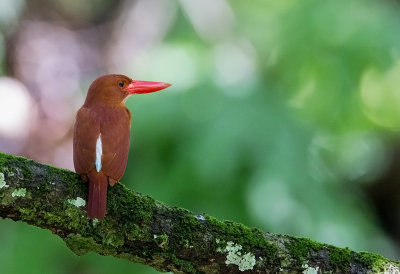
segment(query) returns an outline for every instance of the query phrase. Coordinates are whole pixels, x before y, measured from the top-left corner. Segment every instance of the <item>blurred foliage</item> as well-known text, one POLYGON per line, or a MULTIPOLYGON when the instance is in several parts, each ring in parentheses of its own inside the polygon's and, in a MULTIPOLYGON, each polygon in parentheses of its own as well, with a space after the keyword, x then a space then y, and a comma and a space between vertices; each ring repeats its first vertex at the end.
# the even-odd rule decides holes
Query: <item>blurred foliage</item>
MULTIPOLYGON (((400 39, 396 31, 400 28, 399 6, 387 1, 326 1, 308 0, 299 2, 287 1, 203 1, 199 3, 189 0, 176 1, 167 1, 172 18, 163 40, 137 52, 121 66, 127 74, 139 79, 172 82, 174 87, 156 94, 131 98, 126 102, 133 115, 131 148, 127 170, 122 181, 131 188, 169 204, 183 207, 199 213, 204 212, 221 219, 229 219, 276 233, 287 233, 358 250, 366 250, 399 259, 398 247, 383 229, 373 205, 364 191, 364 186, 376 183, 389 164, 400 126, 400 39)), ((0 224, 0 240, 7 248, 0 251, 0 273, 7 273, 123 273, 130 272, 153 273, 152 269, 92 254, 78 258, 71 254, 60 240, 50 236, 48 232, 2 220, 0 224)), ((75 14, 77 1, 62 3, 68 14, 75 14)), ((116 21, 129 3, 112 9, 116 21)), ((93 76, 83 76, 82 90, 86 90, 93 76)), ((85 12, 75 15, 71 20, 83 20, 85 12)), ((2 16, 0 23, 12 19, 2 16)), ((91 13, 98 23, 102 19, 91 13)))

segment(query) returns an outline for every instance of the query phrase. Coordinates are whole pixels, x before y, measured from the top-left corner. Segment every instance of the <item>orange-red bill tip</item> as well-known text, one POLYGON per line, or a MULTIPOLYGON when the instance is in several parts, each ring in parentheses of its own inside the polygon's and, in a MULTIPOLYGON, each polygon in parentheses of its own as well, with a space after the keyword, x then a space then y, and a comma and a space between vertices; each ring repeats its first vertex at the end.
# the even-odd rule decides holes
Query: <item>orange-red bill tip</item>
POLYGON ((160 82, 142 81, 134 80, 124 89, 130 94, 140 94, 149 93, 161 90, 169 87, 172 84, 160 82))

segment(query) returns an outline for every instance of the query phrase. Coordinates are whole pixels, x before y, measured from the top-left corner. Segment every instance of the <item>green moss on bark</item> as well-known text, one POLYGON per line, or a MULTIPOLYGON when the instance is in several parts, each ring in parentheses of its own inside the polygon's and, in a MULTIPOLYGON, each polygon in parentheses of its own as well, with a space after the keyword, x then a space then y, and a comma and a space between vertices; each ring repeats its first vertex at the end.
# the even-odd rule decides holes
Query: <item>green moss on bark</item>
POLYGON ((93 238, 83 237, 82 235, 76 234, 70 234, 64 238, 64 240, 69 248, 76 254, 79 255, 83 255, 91 251, 101 254, 104 252, 104 247, 100 244, 97 243, 93 238))
POLYGON ((348 268, 350 265, 351 260, 350 256, 352 251, 348 248, 338 248, 333 246, 329 246, 329 262, 332 266, 335 269, 342 270, 348 268))
MULTIPOLYGON (((381 273, 385 272, 385 269, 388 264, 397 265, 395 266, 399 267, 399 263, 391 260, 389 260, 379 255, 371 253, 365 252, 356 253, 352 253, 353 260, 364 266, 368 266, 371 267, 372 271, 375 273, 381 273)), ((399 271, 399 269, 396 270, 399 271)))
POLYGON ((100 221, 88 219, 83 201, 87 199, 87 184, 83 183, 78 175, 73 172, 38 163, 19 157, 0 153, 0 217, 23 221, 50 230, 61 237, 70 249, 80 256, 90 251, 105 255, 113 256, 152 266, 161 271, 172 271, 176 273, 240 273, 244 270, 261 273, 294 272, 304 272, 304 264, 311 267, 318 266, 321 271, 350 273, 355 272, 365 273, 371 271, 398 270, 398 264, 377 255, 366 253, 356 253, 349 250, 318 243, 308 239, 265 233, 260 230, 229 221, 223 222, 204 214, 195 214, 179 207, 171 207, 156 201, 150 197, 134 192, 119 184, 109 188, 106 219, 100 221))
POLYGON ((323 248, 323 245, 321 244, 306 238, 291 238, 291 240, 287 241, 285 245, 285 246, 289 252, 290 256, 290 258, 296 260, 299 265, 301 265, 307 262, 310 256, 310 252, 315 252, 323 248))

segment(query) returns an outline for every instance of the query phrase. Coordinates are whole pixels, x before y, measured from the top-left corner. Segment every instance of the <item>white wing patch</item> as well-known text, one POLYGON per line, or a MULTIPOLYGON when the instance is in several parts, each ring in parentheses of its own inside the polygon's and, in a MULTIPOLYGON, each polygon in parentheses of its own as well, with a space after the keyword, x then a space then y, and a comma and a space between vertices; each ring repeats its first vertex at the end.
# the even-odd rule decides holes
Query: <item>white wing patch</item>
POLYGON ((98 138, 96 142, 96 156, 95 163, 96 171, 99 173, 102 167, 101 159, 102 157, 102 148, 101 133, 100 133, 98 138))

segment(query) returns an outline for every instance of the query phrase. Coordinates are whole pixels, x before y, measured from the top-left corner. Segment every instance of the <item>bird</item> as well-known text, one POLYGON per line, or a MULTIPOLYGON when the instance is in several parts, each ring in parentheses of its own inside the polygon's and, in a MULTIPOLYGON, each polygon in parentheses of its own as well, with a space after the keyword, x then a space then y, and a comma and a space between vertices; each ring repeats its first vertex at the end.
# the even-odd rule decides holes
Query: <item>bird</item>
POLYGON ((130 139, 131 115, 129 110, 125 105, 125 101, 129 95, 149 93, 161 90, 172 85, 168 83, 133 80, 126 76, 119 74, 109 74, 101 76, 93 81, 88 90, 86 98, 82 106, 77 112, 73 132, 73 159, 75 171, 79 174, 84 182, 88 182, 89 186, 89 190, 87 206, 88 218, 102 220, 106 214, 107 191, 108 185, 113 186, 121 179, 125 171, 127 163, 130 139))

